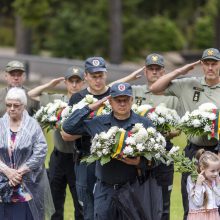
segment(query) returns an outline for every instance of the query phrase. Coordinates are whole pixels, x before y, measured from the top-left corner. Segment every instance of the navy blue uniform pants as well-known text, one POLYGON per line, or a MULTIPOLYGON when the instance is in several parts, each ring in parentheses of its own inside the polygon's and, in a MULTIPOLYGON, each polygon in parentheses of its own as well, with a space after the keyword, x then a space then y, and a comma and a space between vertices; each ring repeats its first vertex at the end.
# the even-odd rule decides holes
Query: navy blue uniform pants
MULTIPOLYGON (((183 219, 186 220, 188 215, 189 207, 188 195, 186 185, 187 187, 187 179, 189 175, 188 173, 183 173, 182 175, 181 182, 181 186, 182 200, 184 211, 184 215, 183 219)), ((195 156, 196 152, 200 149, 204 149, 208 151, 210 151, 216 153, 218 152, 217 146, 201 147, 198 146, 194 144, 190 143, 185 147, 184 152, 185 150, 185 156, 189 157, 191 159, 195 156)))
POLYGON ((78 200, 76 190, 75 176, 74 167, 73 154, 69 153, 63 153, 54 148, 54 151, 52 152, 49 164, 49 178, 51 190, 52 195, 55 208, 55 212, 52 217, 51 219, 54 220, 63 220, 64 218, 64 206, 66 195, 66 189, 68 183, 69 187, 73 200, 75 211, 75 219, 83 219, 82 212, 82 208, 79 203, 78 200))
POLYGON ((169 220, 170 218, 170 200, 173 183, 174 171, 174 165, 172 164, 168 166, 164 164, 160 164, 159 166, 154 169, 155 175, 158 185, 162 187, 163 206, 163 211, 162 215, 161 220, 169 220))
POLYGON ((95 163, 89 164, 89 165, 84 163, 76 162, 75 165, 76 183, 76 187, 78 199, 83 208, 83 212, 84 220, 93 220, 94 218, 94 200, 93 191, 96 180, 95 173, 95 163))

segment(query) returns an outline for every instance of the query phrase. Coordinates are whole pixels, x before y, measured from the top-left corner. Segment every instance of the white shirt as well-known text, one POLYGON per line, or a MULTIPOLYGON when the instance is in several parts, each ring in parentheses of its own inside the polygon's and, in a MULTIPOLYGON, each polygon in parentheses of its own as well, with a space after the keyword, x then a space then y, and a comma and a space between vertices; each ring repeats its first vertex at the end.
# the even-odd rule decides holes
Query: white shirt
POLYGON ((189 203, 189 210, 193 210, 206 209, 204 208, 211 209, 218 208, 218 207, 220 204, 220 186, 217 186, 215 182, 212 183, 212 187, 211 187, 204 182, 202 185, 198 185, 198 184, 192 182, 191 177, 192 176, 188 176, 187 183, 187 188, 189 203), (203 204, 204 200, 204 192, 206 192, 208 197, 208 202, 205 208, 203 204))

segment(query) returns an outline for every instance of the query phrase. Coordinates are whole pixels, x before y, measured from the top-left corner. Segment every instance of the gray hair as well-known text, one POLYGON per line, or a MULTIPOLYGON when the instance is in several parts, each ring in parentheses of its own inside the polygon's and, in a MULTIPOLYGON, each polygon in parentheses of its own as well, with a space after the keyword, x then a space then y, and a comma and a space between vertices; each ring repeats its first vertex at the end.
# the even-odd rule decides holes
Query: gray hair
POLYGON ((5 100, 6 101, 10 99, 19 101, 20 102, 24 105, 26 106, 27 104, 27 97, 25 92, 24 89, 16 87, 14 87, 10 89, 9 90, 7 93, 5 100))

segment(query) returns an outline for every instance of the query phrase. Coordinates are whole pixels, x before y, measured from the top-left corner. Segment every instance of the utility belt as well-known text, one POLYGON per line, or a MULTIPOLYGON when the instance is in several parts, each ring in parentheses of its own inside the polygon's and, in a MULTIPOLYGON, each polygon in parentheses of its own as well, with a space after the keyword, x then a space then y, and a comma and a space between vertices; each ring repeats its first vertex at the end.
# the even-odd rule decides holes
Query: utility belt
POLYGON ((106 183, 106 182, 99 179, 97 179, 97 182, 100 182, 102 185, 113 188, 115 190, 117 190, 121 188, 127 184, 132 184, 137 181, 137 178, 134 179, 129 181, 128 181, 124 183, 113 183, 115 184, 111 183, 106 183))
POLYGON ((117 190, 128 184, 131 185, 137 181, 141 184, 143 184, 151 175, 153 178, 153 175, 149 174, 147 175, 141 175, 134 177, 134 178, 123 183, 108 183, 104 181, 100 180, 102 179, 97 178, 97 182, 99 182, 105 186, 107 186, 113 188, 115 190, 117 190))

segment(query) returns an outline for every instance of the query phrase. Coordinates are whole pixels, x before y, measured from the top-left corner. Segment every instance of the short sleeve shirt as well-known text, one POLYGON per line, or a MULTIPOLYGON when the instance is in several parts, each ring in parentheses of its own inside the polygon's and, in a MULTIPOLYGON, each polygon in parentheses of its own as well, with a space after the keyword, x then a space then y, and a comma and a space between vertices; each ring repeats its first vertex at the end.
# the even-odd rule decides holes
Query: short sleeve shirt
POLYGON ((147 85, 134 85, 136 86, 132 86, 133 95, 134 103, 138 104, 139 105, 144 104, 148 104, 154 107, 158 106, 159 104, 164 103, 168 108, 175 109, 179 114, 179 105, 178 98, 174 96, 156 95, 155 95, 148 89, 147 85))
MULTIPOLYGON (((164 94, 169 95, 176 96, 179 100, 181 108, 181 110, 183 114, 187 111, 191 112, 199 107, 201 104, 210 102, 216 105, 219 110, 220 106, 220 82, 216 85, 212 86, 207 85, 207 84, 204 77, 193 77, 191 78, 186 78, 173 80, 166 90, 164 94)), ((214 139, 208 140, 207 137, 193 137, 190 141, 195 144, 201 146, 213 146, 217 144, 217 141, 214 139)))

